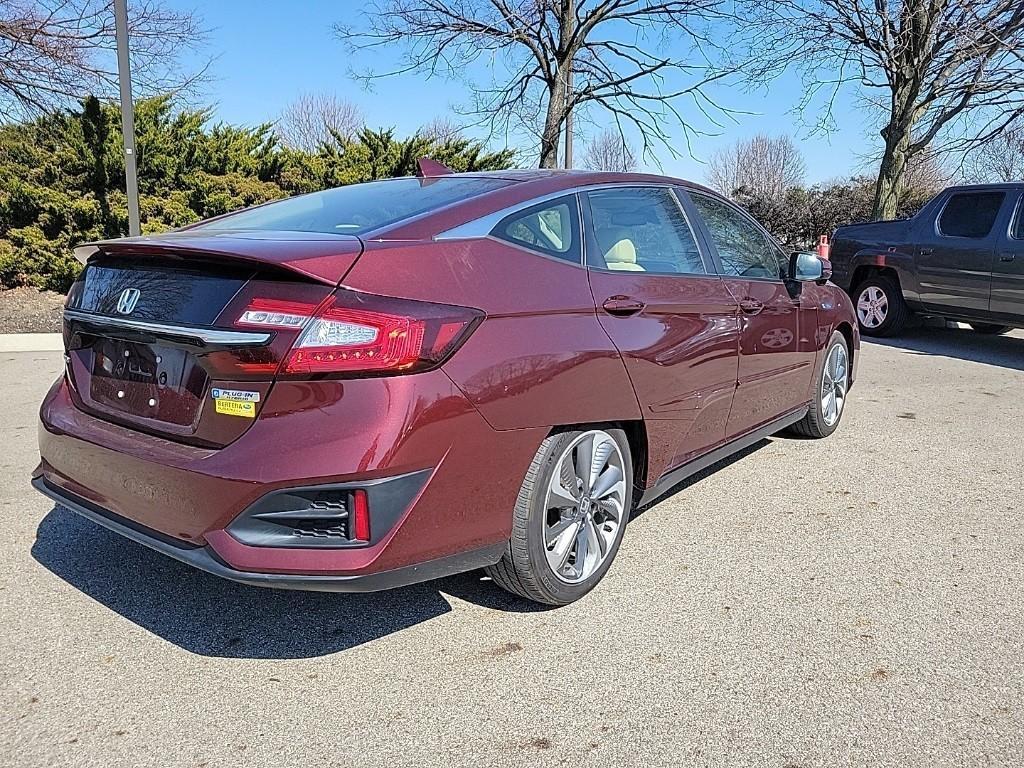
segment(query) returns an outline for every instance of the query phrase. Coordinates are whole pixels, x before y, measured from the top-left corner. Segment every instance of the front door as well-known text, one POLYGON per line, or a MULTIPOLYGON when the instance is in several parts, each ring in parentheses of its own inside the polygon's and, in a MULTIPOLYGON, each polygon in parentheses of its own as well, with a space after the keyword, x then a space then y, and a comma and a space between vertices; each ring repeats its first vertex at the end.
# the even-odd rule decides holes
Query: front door
POLYGON ((1014 215, 1010 225, 1005 233, 1001 233, 997 245, 992 274, 990 311, 1005 316, 1017 322, 1024 322, 1024 194, 1020 194, 1016 200, 1014 215))
POLYGON ((807 403, 810 399, 810 386, 816 351, 812 338, 801 338, 801 332, 813 335, 816 328, 816 307, 798 286, 787 284, 783 279, 788 260, 784 254, 748 215, 723 199, 691 190, 689 197, 704 227, 706 237, 715 250, 719 268, 726 284, 740 305, 741 331, 738 383, 727 428, 729 438, 738 436, 767 423, 807 403))
POLYGON ((929 221, 922 229, 916 255, 921 302, 939 312, 962 310, 984 312, 989 311, 992 265, 995 248, 995 225, 1006 196, 1004 191, 967 191, 952 193, 943 206, 933 226, 929 221))
POLYGON ((650 480, 723 442, 736 382, 739 335, 738 304, 722 279, 715 274, 710 258, 701 252, 693 229, 671 187, 646 187, 612 187, 583 194, 584 214, 587 221, 587 256, 591 284, 600 321, 621 354, 646 420, 651 459, 650 480))

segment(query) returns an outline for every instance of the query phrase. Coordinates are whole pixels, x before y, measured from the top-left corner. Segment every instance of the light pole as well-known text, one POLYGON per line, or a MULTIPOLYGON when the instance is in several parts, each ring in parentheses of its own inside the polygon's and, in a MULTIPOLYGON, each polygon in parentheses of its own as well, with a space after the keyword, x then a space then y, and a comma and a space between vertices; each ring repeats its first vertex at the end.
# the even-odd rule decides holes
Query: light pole
POLYGON ((134 120, 129 54, 127 12, 127 0, 114 0, 115 27, 122 127, 124 147, 126 184, 129 220, 129 235, 136 236, 141 234, 137 173, 134 120))

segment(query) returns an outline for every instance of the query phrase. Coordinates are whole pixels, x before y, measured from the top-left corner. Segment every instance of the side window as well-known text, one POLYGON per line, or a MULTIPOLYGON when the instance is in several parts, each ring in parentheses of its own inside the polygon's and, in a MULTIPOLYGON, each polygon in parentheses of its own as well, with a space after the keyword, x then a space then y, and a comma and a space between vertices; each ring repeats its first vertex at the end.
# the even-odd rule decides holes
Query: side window
POLYGON ((948 200, 938 221, 939 231, 944 236, 982 239, 988 236, 991 231, 1002 205, 1005 196, 1004 192, 984 192, 982 193, 963 193, 953 194, 948 200))
POLYGON ((1011 230, 1011 237, 1016 240, 1024 240, 1024 195, 1022 195, 1018 201, 1014 224, 1011 230))
POLYGON ((672 192, 666 188, 621 187, 595 191, 587 193, 596 241, 591 264, 611 270, 680 274, 706 274, 705 268, 690 225, 672 192))
POLYGON ((498 223, 491 234, 495 237, 539 252, 543 254, 578 264, 582 263, 577 202, 575 196, 570 195, 540 204, 525 210, 515 212, 498 223))
POLYGON ((703 220, 719 254, 724 274, 731 276, 782 279, 782 269, 778 252, 774 246, 745 214, 723 201, 706 195, 690 192, 690 198, 703 220))

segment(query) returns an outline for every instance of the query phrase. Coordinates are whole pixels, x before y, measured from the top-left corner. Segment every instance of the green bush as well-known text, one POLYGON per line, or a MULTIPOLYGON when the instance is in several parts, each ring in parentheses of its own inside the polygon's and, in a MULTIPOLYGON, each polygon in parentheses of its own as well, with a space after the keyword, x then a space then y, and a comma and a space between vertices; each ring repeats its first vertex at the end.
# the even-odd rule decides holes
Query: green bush
MULTIPOLYGON (((513 151, 487 152, 482 144, 465 140, 440 143, 417 134, 405 140, 396 139, 392 130, 362 130, 353 141, 337 135, 313 153, 282 147, 270 124, 246 127, 210 123, 211 110, 179 108, 168 95, 138 101, 136 108, 137 157, 140 194, 140 215, 143 233, 156 233, 245 207, 292 195, 347 184, 414 173, 417 158, 428 155, 458 170, 496 170, 510 167, 515 158, 513 151)), ((73 256, 73 248, 84 242, 127 235, 128 222, 118 106, 89 97, 83 101, 81 109, 49 114, 32 121, 0 126, 0 288, 24 285, 66 292, 81 268, 73 256)))

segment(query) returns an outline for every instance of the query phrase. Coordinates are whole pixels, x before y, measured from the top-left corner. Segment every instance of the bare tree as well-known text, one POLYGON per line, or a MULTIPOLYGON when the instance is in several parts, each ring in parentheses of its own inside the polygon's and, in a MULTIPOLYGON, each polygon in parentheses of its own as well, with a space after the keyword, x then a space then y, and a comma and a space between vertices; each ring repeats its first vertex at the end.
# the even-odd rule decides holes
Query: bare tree
POLYGON ((910 158, 907 164, 904 182, 905 192, 910 192, 917 197, 934 195, 952 183, 954 178, 953 172, 947 164, 945 157, 937 152, 931 151, 924 151, 910 158))
POLYGON ((1024 120, 1006 130, 990 142, 979 147, 967 157, 965 165, 966 176, 969 180, 980 183, 997 182, 1014 182, 1024 181, 1024 120))
POLYGON ((787 189, 802 184, 806 170, 805 162, 799 149, 789 136, 771 137, 760 133, 750 139, 737 141, 733 145, 715 152, 710 159, 707 176, 710 185, 726 195, 732 195, 742 188, 751 194, 780 201, 787 189))
POLYGON ((874 215, 879 218, 892 218, 899 207, 911 159, 931 149, 961 151, 994 138, 1024 110, 1024 4, 1019 0, 747 0, 755 23, 749 28, 764 56, 762 75, 795 61, 804 71, 807 96, 802 106, 807 107, 818 92, 828 94, 822 114, 829 120, 843 119, 831 112, 838 90, 849 83, 881 111, 881 134, 884 144, 875 186, 874 215))
POLYGON ((464 138, 463 129, 458 123, 448 117, 436 117, 419 131, 419 135, 431 139, 439 144, 443 144, 459 140, 464 138))
POLYGON ((277 130, 286 146, 311 152, 316 151, 320 146, 333 140, 332 132, 342 138, 351 140, 364 124, 362 113, 358 106, 331 94, 307 94, 301 95, 284 109, 276 124, 277 130))
POLYGON ((587 143, 582 162, 584 168, 597 171, 622 172, 631 172, 637 170, 638 164, 634 151, 618 130, 607 128, 587 143))
POLYGON ((404 48, 405 57, 396 71, 364 73, 367 78, 412 71, 463 79, 468 68, 477 61, 488 63, 494 82, 476 89, 470 110, 491 125, 492 130, 513 130, 540 124, 539 166, 556 167, 559 136, 569 111, 597 106, 611 113, 617 127, 632 125, 641 138, 645 155, 656 142, 675 152, 669 127, 678 123, 687 142, 702 130, 683 117, 676 102, 688 98, 702 118, 714 121, 714 114, 724 112, 704 90, 709 83, 727 74, 709 66, 715 43, 707 36, 706 24, 725 17, 724 0, 373 0, 361 25, 336 24, 335 33, 355 51, 378 46, 404 48))
MULTIPOLYGON (((117 94, 113 0, 0 0, 0 115, 10 118, 22 117, 65 106, 88 95, 112 96, 117 94)), ((129 4, 129 35, 131 46, 133 84, 140 95, 187 89, 197 83, 206 70, 188 72, 182 64, 184 52, 198 49, 205 41, 206 33, 195 13, 169 8, 158 0, 141 0, 129 4)))

